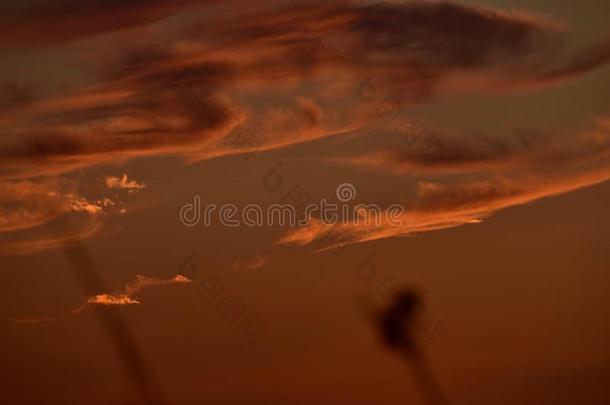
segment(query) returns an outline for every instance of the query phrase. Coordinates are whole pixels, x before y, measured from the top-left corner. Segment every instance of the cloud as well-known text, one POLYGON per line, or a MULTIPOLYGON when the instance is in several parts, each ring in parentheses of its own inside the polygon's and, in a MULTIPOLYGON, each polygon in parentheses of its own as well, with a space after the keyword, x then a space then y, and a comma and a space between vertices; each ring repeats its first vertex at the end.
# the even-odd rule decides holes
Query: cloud
POLYGON ((140 304, 140 302, 131 298, 126 295, 116 295, 104 294, 101 294, 91 297, 86 302, 90 304, 107 305, 121 305, 140 304))
POLYGON ((190 283, 192 281, 183 275, 176 275, 169 279, 164 279, 148 277, 137 274, 135 282, 129 284, 124 288, 124 292, 119 294, 99 294, 88 298, 86 302, 90 304, 109 305, 125 305, 140 304, 140 302, 132 297, 150 287, 155 286, 161 286, 165 285, 190 283))
POLYGON ((123 174, 122 177, 107 176, 105 179, 106 186, 110 189, 125 189, 130 191, 130 192, 146 188, 146 185, 143 183, 139 183, 135 180, 129 180, 127 174, 123 174))
POLYGON ((402 142, 398 147, 375 150, 362 154, 330 158, 329 161, 341 165, 359 167, 399 175, 411 174, 430 175, 455 175, 473 173, 509 173, 515 171, 534 171, 587 163, 601 161, 608 158, 610 146, 610 119, 606 117, 598 117, 585 129, 559 132, 554 134, 537 131, 518 130, 510 131, 507 136, 501 137, 468 130, 454 130, 436 127, 431 123, 425 123, 425 133, 417 136, 418 140, 412 143, 402 142), (420 147, 428 139, 433 139, 435 144, 441 145, 436 151, 431 148, 420 147))
POLYGON ((76 315, 86 308, 88 304, 84 304, 74 309, 73 310, 61 315, 45 317, 20 318, 17 319, 13 318, 9 318, 9 321, 20 324, 33 324, 50 322, 66 318, 72 316, 76 315))
MULTIPOLYGON (((18 135, 17 142, 0 144, 1 170, 13 176, 54 175, 80 168, 144 156, 181 155, 196 160, 252 151, 230 141, 233 131, 259 130, 260 152, 326 137, 349 133, 367 124, 367 96, 355 91, 366 77, 377 77, 376 93, 393 95, 412 102, 420 102, 437 93, 468 90, 500 91, 544 84, 576 77, 609 62, 610 49, 604 41, 570 55, 563 45, 567 37, 560 24, 544 16, 445 2, 416 1, 405 3, 360 4, 355 2, 296 4, 291 2, 268 10, 254 18, 233 3, 224 4, 222 12, 184 24, 172 34, 164 46, 154 45, 154 36, 126 40, 101 57, 97 84, 73 95, 30 103, 17 114, 4 117, 2 125, 18 135), (261 117, 251 101, 280 99, 277 103, 266 102, 267 108, 261 117), (289 99, 298 101, 292 111, 280 107, 289 99), (239 90, 248 89, 252 96, 245 99, 239 90), (310 84, 309 96, 297 93, 310 84), (270 125, 269 114, 277 119, 270 125)), ((118 3, 109 5, 108 10, 124 10, 118 3)), ((104 8, 100 2, 89 9, 104 8)))
POLYGON ((610 180, 610 167, 607 170, 558 179, 532 178, 528 181, 511 181, 504 179, 499 179, 494 182, 469 183, 459 184, 425 183, 420 186, 420 195, 428 206, 421 201, 415 204, 417 208, 407 211, 402 217, 394 219, 395 224, 383 219, 379 224, 353 223, 355 222, 327 224, 315 218, 307 226, 289 231, 277 241, 277 244, 293 244, 303 246, 318 243, 317 251, 322 251, 346 245, 394 237, 401 237, 465 225, 479 223, 499 210, 524 204, 544 198, 569 192, 610 180), (428 190, 436 190, 432 194, 428 190))
POLYGON ((134 282, 126 286, 123 293, 117 294, 98 294, 87 298, 84 304, 70 311, 66 314, 52 317, 26 318, 18 319, 9 319, 16 323, 37 323, 53 321, 78 314, 88 306, 92 305, 111 306, 134 305, 142 303, 132 297, 145 289, 152 286, 161 286, 165 285, 190 283, 192 281, 186 277, 181 275, 177 275, 169 279, 152 278, 140 275, 137 275, 134 282))
POLYGON ((48 229, 37 229, 37 232, 28 233, 24 235, 20 233, 10 233, 0 240, 0 255, 27 255, 76 244, 97 234, 103 229, 103 223, 99 217, 94 217, 88 216, 84 218, 76 218, 71 229, 59 233, 48 229))
MULTIPOLYGON (((467 91, 498 93, 560 84, 606 65, 610 60, 610 41, 602 39, 576 50, 568 47, 570 36, 561 22, 545 16, 524 11, 508 11, 447 1, 371 2, 266 2, 252 6, 248 2, 142 1, 133 2, 60 0, 7 9, 0 19, 0 44, 4 46, 43 43, 48 45, 146 26, 146 30, 132 30, 130 35, 98 37, 88 43, 98 45, 94 57, 78 56, 87 84, 75 90, 43 98, 31 96, 37 92, 9 85, 10 93, 0 101, 0 127, 5 135, 0 144, 0 198, 6 198, 14 206, 0 210, 0 233, 36 228, 68 212, 78 211, 99 217, 112 206, 71 193, 47 194, 44 188, 18 191, 3 197, 16 183, 58 177, 75 170, 142 157, 177 156, 190 162, 224 156, 273 150, 333 136, 349 135, 373 126, 376 105, 382 97, 391 96, 406 103, 421 103, 436 95, 467 91), (181 12, 189 17, 172 22, 163 19, 181 12), (363 88, 366 78, 375 78, 375 85, 363 88)), ((533 147, 523 153, 464 142, 462 134, 453 139, 443 129, 436 137, 448 142, 445 153, 435 160, 409 151, 380 150, 366 155, 346 157, 348 163, 398 174, 414 168, 427 175, 501 171, 505 175, 532 167, 540 177, 547 161, 574 164, 580 159, 603 158, 605 144, 591 144, 578 143, 574 149, 561 145, 547 153, 533 147)), ((107 182, 107 186, 135 190, 144 185, 124 177, 107 182)), ((54 246, 62 240, 48 237, 36 246, 54 246)))
POLYGON ((83 187, 73 180, 52 177, 34 179, 0 180, 0 255, 19 255, 30 254, 69 245, 99 233, 103 227, 103 221, 110 216, 123 213, 125 209, 124 202, 98 194, 98 190, 88 190, 87 194, 97 193, 99 197, 94 199, 83 195, 83 187))
POLYGON ((88 167, 112 161, 117 162, 141 156, 181 154, 201 148, 215 137, 226 134, 240 118, 209 93, 192 98, 182 98, 172 89, 154 91, 142 87, 139 92, 131 91, 122 94, 108 93, 102 90, 94 96, 69 98, 58 103, 42 102, 12 126, 13 130, 21 132, 20 141, 0 147, 1 167, 8 177, 29 177, 37 175, 56 175, 79 168, 88 167))
MULTIPOLYGON (((390 221, 386 215, 382 215, 380 222, 348 221, 330 224, 314 218, 308 226, 289 231, 278 240, 277 244, 295 244, 300 245, 319 244, 318 251, 349 244, 391 237, 405 236, 480 222, 500 210, 601 183, 610 179, 610 121, 606 118, 600 118, 590 127, 581 131, 569 132, 554 137, 552 142, 539 149, 516 151, 504 154, 483 154, 474 159, 472 155, 462 154, 455 171, 451 165, 441 167, 421 165, 419 174, 431 175, 430 180, 419 181, 415 196, 403 215, 390 221), (460 167, 459 162, 466 163, 466 167, 460 167)), ((396 163, 392 155, 386 163, 382 155, 376 165, 378 170, 385 168, 397 174, 396 163)), ((404 167, 400 166, 397 172, 408 178, 407 171, 403 171, 404 167)), ((407 162, 412 168, 414 159, 409 158, 407 162)))
POLYGON ((257 255, 253 258, 247 259, 239 259, 234 262, 232 268, 234 270, 242 269, 249 270, 255 270, 264 267, 267 262, 268 262, 269 258, 265 256, 257 255))
POLYGON ((128 285, 125 289, 125 295, 130 297, 142 291, 142 290, 151 286, 156 286, 172 284, 179 283, 189 283, 192 281, 186 277, 182 275, 176 275, 169 279, 161 279, 148 277, 140 275, 136 275, 136 281, 128 285))
POLYGON ((31 92, 23 83, 11 82, 13 83, 4 83, 0 84, 0 113, 7 113, 30 104, 35 100, 35 96, 31 92))
POLYGON ((458 88, 496 91, 547 84, 579 75, 606 64, 610 56, 606 40, 572 54, 566 51, 567 36, 561 23, 545 16, 525 12, 505 11, 479 6, 468 6, 446 1, 412 1, 399 3, 318 2, 289 6, 246 19, 235 13, 218 24, 194 26, 186 41, 204 46, 211 54, 233 62, 238 80, 263 84, 272 81, 305 80, 315 76, 343 82, 370 76, 381 78, 380 90, 416 103, 435 93, 454 90, 458 88))
POLYGON ((0 21, 0 44, 7 45, 24 44, 48 45, 108 32, 131 28, 150 23, 172 15, 188 5, 192 5, 198 2, 193 0, 149 0, 143 1, 89 0, 85 2, 76 0, 59 0, 47 1, 43 0, 15 7, 8 3, 2 6, 0 21))
MULTIPOLYGON (((79 196, 71 186, 58 180, 34 180, 0 181, 0 233, 17 231, 32 228, 48 222, 68 212, 83 212, 93 215, 99 215, 103 213, 104 209, 103 205, 90 201, 83 197, 79 196)), ((107 199, 105 204, 108 205, 111 200, 107 199)))

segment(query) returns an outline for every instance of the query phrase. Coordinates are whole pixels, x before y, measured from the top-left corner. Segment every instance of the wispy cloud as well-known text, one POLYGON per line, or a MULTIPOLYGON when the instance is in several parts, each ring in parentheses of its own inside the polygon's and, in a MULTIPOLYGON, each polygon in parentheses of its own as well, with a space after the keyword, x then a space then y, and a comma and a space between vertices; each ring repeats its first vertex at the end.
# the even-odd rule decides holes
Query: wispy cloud
MULTIPOLYGON (((96 35, 125 33, 127 29, 146 25, 149 29, 117 38, 97 37, 96 42, 107 45, 93 58, 82 58, 82 70, 91 80, 77 90, 40 98, 14 85, 0 112, 0 129, 9 134, 0 141, 0 178, 7 183, 0 188, 16 188, 12 182, 61 176, 75 170, 113 162, 123 163, 136 157, 177 156, 193 161, 252 152, 251 145, 230 141, 238 131, 251 131, 258 144, 257 153, 374 128, 375 106, 356 90, 366 77, 379 78, 375 91, 412 104, 422 103, 437 95, 464 91, 498 93, 562 84, 608 64, 610 60, 610 43, 605 37, 578 49, 569 48, 570 34, 561 22, 547 16, 525 11, 509 11, 448 1, 370 2, 347 1, 333 2, 264 2, 258 11, 242 1, 210 2, 153 0, 145 3, 95 2, 87 5, 68 0, 7 10, 1 19, 0 43, 26 46, 46 38, 49 45, 96 35), (161 20, 182 11, 190 16, 169 29, 161 20), (47 16, 40 25, 40 15, 47 16)), ((542 152, 534 148, 523 154, 488 149, 456 139, 442 158, 431 162, 421 155, 384 150, 345 158, 347 163, 399 174, 414 168, 425 174, 471 172, 533 166, 542 159, 571 160, 593 156, 588 148, 542 152)), ((18 209, 0 212, 0 232, 27 229, 45 223, 69 210, 99 215, 110 207, 77 195, 58 198, 42 191, 14 193, 18 209)), ((108 188, 134 191, 145 185, 125 176, 105 179, 108 188)))
POLYGON ((398 175, 407 175, 440 176, 485 173, 506 174, 517 171, 536 171, 558 167, 571 167, 581 164, 602 161, 609 157, 610 139, 610 117, 596 117, 584 127, 551 133, 537 132, 524 141, 524 133, 532 133, 533 131, 516 130, 503 137, 466 130, 453 130, 436 126, 431 123, 426 123, 427 136, 434 137, 442 146, 442 152, 435 155, 434 161, 429 158, 427 151, 405 145, 399 148, 380 148, 366 153, 335 157, 327 160, 333 163, 398 175))
POLYGON ((88 306, 93 305, 111 306, 134 305, 142 303, 133 297, 143 290, 152 286, 161 286, 165 285, 190 283, 192 281, 183 275, 177 275, 169 279, 152 278, 140 275, 137 275, 135 281, 125 287, 123 292, 118 294, 100 294, 93 296, 87 298, 84 304, 70 311, 66 314, 50 317, 23 318, 10 320, 16 323, 37 323, 53 321, 78 314, 88 306))
POLYGON ((17 235, 11 234, 7 235, 7 240, 2 240, 0 244, 0 255, 28 255, 75 244, 85 239, 91 238, 102 230, 103 222, 97 217, 88 216, 75 221, 76 225, 69 230, 59 233, 57 231, 53 232, 47 229, 30 235, 17 235))
POLYGON ((121 213, 125 208, 123 203, 115 198, 103 196, 94 199, 82 195, 76 182, 58 178, 38 178, 32 179, 0 180, 0 255, 19 255, 30 254, 67 245, 84 238, 88 238, 98 233, 102 228, 103 222, 108 216, 121 213), (56 227, 52 226, 54 222, 70 218, 71 227, 58 235, 56 227))
MULTIPOLYGON (((230 3, 223 5, 225 12, 214 14, 215 24, 210 24, 208 18, 187 23, 161 47, 150 38, 127 40, 106 56, 98 70, 99 82, 79 93, 57 99, 34 102, 19 112, 2 118, 3 125, 21 134, 21 144, 0 144, 1 168, 23 175, 60 173, 78 168, 143 156, 177 154, 207 158, 249 151, 226 143, 226 135, 252 122, 258 111, 237 93, 240 88, 248 87, 255 98, 272 96, 299 100, 294 112, 276 110, 273 126, 259 117, 256 126, 262 125, 262 151, 348 132, 366 125, 365 102, 352 92, 342 93, 344 89, 355 89, 366 76, 381 77, 378 91, 397 96, 410 102, 423 102, 436 93, 468 90, 497 92, 573 78, 606 64, 610 57, 610 48, 605 40, 572 54, 563 46, 568 37, 560 23, 544 16, 443 2, 415 1, 406 3, 359 4, 350 2, 291 4, 268 10, 255 19, 230 3), (297 93, 298 83, 327 89, 324 93, 314 92, 308 99, 297 93)), ((278 109, 277 105, 269 105, 268 110, 278 109)))
MULTIPOLYGON (((374 165, 376 170, 385 170, 409 178, 411 174, 405 167, 420 169, 416 173, 430 176, 429 180, 420 181, 415 196, 400 219, 401 225, 384 220, 381 224, 368 224, 361 222, 330 224, 314 219, 308 226, 289 231, 277 243, 306 245, 319 243, 322 250, 342 245, 392 237, 404 236, 480 222, 497 211, 594 185, 610 179, 610 127, 608 118, 600 118, 588 129, 557 134, 541 148, 514 150, 501 155, 472 153, 468 155, 462 148, 458 154, 448 146, 445 164, 429 166, 412 156, 404 156, 402 160, 395 155, 378 155, 374 165)), ((352 163, 357 165, 363 162, 358 157, 352 163)), ((365 161, 367 167, 371 164, 365 161)))
POLYGON ((328 224, 316 219, 306 226, 289 231, 278 240, 277 244, 315 245, 318 252, 346 245, 394 237, 401 237, 470 224, 477 224, 497 211, 510 207, 521 205, 544 198, 569 192, 610 180, 610 166, 603 170, 558 178, 549 178, 533 177, 514 180, 498 179, 493 182, 488 181, 484 182, 458 184, 426 183, 420 184, 419 197, 431 206, 416 203, 417 208, 408 211, 400 218, 396 218, 394 223, 383 221, 379 224, 351 223, 328 224), (396 225, 396 221, 401 221, 401 226, 396 225))
POLYGON ((260 255, 256 255, 255 257, 247 259, 239 259, 234 262, 232 268, 235 270, 239 269, 254 270, 264 267, 268 261, 270 257, 260 255))
POLYGON ((125 189, 131 192, 134 191, 146 188, 146 184, 137 182, 136 180, 129 180, 127 174, 123 174, 122 177, 107 176, 105 179, 106 186, 110 189, 125 189))
POLYGON ((89 298, 86 302, 91 304, 110 305, 121 305, 140 304, 140 301, 133 299, 126 295, 116 295, 104 294, 100 294, 89 298))
POLYGON ((74 187, 67 183, 50 179, 52 180, 32 180, 0 181, 0 233, 9 232, 31 228, 48 222, 68 212, 83 212, 93 215, 99 215, 104 211, 104 207, 113 202, 109 198, 104 201, 91 201, 78 195, 74 187))
POLYGON ((212 1, 182 0, 155 0, 123 2, 119 1, 91 0, 84 2, 72 0, 55 0, 51 2, 31 2, 20 7, 13 6, 9 3, 3 4, 0 20, 0 44, 7 45, 50 45, 104 33, 136 27, 154 22, 177 12, 186 6, 198 3, 212 3, 212 1))

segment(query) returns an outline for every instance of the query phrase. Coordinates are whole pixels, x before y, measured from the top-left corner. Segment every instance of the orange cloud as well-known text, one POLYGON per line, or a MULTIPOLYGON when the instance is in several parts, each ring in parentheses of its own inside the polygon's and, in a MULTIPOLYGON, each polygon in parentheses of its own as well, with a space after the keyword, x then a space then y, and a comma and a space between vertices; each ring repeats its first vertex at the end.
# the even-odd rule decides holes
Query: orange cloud
POLYGON ((28 255, 75 244, 81 241, 92 237, 101 231, 103 223, 98 217, 93 217, 89 216, 84 219, 79 219, 75 228, 59 234, 46 229, 25 236, 17 235, 13 233, 7 235, 6 239, 0 241, 0 255, 28 255))
POLYGON ((64 179, 51 178, 32 180, 19 179, 13 180, 0 180, 0 255, 19 255, 30 254, 71 244, 83 238, 88 238, 100 232, 102 228, 102 220, 108 216, 125 209, 120 201, 104 197, 93 199, 82 196, 75 182, 64 179), (71 226, 63 233, 59 233, 55 225, 65 219, 70 219, 71 226))
MULTIPOLYGON (((104 209, 103 205, 88 200, 80 196, 66 184, 56 180, 44 180, 40 181, 26 180, 18 180, 14 181, 0 181, 0 232, 10 232, 32 228, 48 222, 68 212, 85 212, 92 215, 102 214, 104 209)), ((112 201, 108 199, 106 205, 112 201)))
MULTIPOLYGON (((382 215, 380 223, 347 221, 329 225, 316 218, 307 226, 290 231, 278 240, 277 244, 289 244, 306 245, 317 243, 321 245, 317 250, 323 250, 348 244, 392 237, 405 236, 480 222, 499 210, 524 204, 544 198, 569 192, 610 180, 610 154, 608 146, 610 139, 610 127, 608 119, 598 119, 594 127, 575 134, 568 133, 554 139, 553 143, 535 151, 524 150, 520 153, 515 151, 503 157, 488 156, 482 161, 493 164, 472 164, 470 157, 468 169, 452 170, 451 165, 438 167, 422 165, 420 174, 437 175, 441 174, 445 177, 419 182, 415 197, 402 216, 389 221, 386 215, 382 215)), ((378 170, 387 167, 396 174, 394 161, 390 158, 388 166, 381 158, 377 165, 378 170)))
POLYGON ((232 268, 233 270, 242 269, 251 270, 255 270, 263 267, 268 262, 269 258, 265 256, 257 255, 253 258, 247 259, 239 259, 234 262, 232 268))
POLYGON ((153 22, 169 16, 190 5, 199 3, 195 0, 154 0, 122 2, 123 1, 91 0, 86 2, 71 0, 55 0, 51 2, 35 2, 18 7, 3 6, 0 22, 0 44, 36 45, 51 44, 118 30, 135 27, 153 22))
POLYGON ((182 275, 177 275, 169 279, 161 279, 148 277, 137 274, 135 282, 131 283, 125 289, 125 295, 129 297, 133 296, 148 287, 180 283, 189 283, 192 281, 186 277, 182 275))
MULTIPOLYGON (((262 11, 246 2, 151 1, 125 4, 115 1, 86 3, 62 0, 51 5, 33 5, 1 14, 0 44, 22 44, 47 38, 50 44, 146 25, 150 28, 115 42, 111 37, 95 38, 108 49, 92 61, 84 58, 83 73, 93 78, 77 92, 47 98, 36 97, 18 86, 9 86, 10 94, 1 100, 0 127, 6 134, 0 145, 0 195, 10 195, 17 181, 58 176, 77 169, 141 157, 171 155, 194 161, 255 151, 262 152, 329 137, 347 135, 370 127, 375 113, 368 93, 360 87, 366 77, 379 78, 372 93, 390 95, 407 102, 420 103, 439 93, 459 91, 510 91, 565 82, 605 65, 610 61, 610 43, 604 39, 574 51, 564 45, 571 39, 560 22, 538 14, 464 5, 448 1, 423 1, 375 3, 351 1, 327 2, 265 2, 262 11), (189 18, 172 27, 154 23, 178 12, 189 13, 189 18), (195 9, 213 4, 216 12, 198 14, 195 9), (171 32, 165 44, 158 45, 162 33, 171 32)), ((446 153, 434 162, 419 154, 388 151, 348 158, 348 163, 399 173, 414 168, 426 174, 450 174, 499 170, 506 172, 540 166, 543 159, 576 164, 576 159, 604 158, 606 143, 597 144, 598 155, 593 155, 593 143, 572 150, 562 145, 548 153, 531 147, 527 154, 494 150, 457 139, 448 143, 446 153)), ((15 207, 0 210, 0 232, 19 231, 45 224, 66 212, 80 211, 97 217, 111 206, 73 194, 50 195, 42 189, 26 191, 6 197, 15 207)), ((126 177, 107 181, 108 187, 136 189, 143 185, 126 177)), ((61 240, 48 238, 35 246, 55 246, 61 240)))
MULTIPOLYGON (((316 2, 308 4, 281 3, 254 19, 234 3, 228 3, 214 16, 215 24, 196 20, 181 27, 165 47, 154 46, 148 38, 127 40, 105 59, 98 70, 99 82, 81 93, 55 100, 39 100, 2 119, 3 125, 19 135, 20 143, 0 145, 1 169, 10 176, 50 175, 112 161, 122 161, 139 156, 186 155, 196 160, 252 151, 231 140, 230 133, 241 130, 255 130, 261 146, 259 152, 330 136, 349 133, 367 124, 366 96, 353 92, 367 75, 380 78, 375 91, 415 102, 423 101, 435 92, 453 91, 455 83, 466 83, 470 90, 494 91, 563 80, 583 74, 609 62, 610 48, 603 41, 571 56, 562 48, 566 38, 560 24, 547 17, 521 12, 507 12, 446 2, 415 1, 407 3, 361 4, 357 2, 316 2), (278 105, 297 99, 297 105, 292 111, 267 103, 267 117, 259 115, 251 100, 273 96, 283 99, 278 105), (297 87, 305 84, 319 90, 300 98, 297 87), (239 94, 244 87, 252 91, 248 101, 239 94), (340 89, 350 89, 349 95, 340 93, 340 89), (270 125, 268 115, 276 117, 270 125)), ((109 10, 123 9, 115 4, 107 6, 109 10)))
POLYGON ((140 304, 140 302, 131 298, 126 295, 116 295, 104 294, 101 294, 91 297, 86 302, 90 304, 109 305, 121 305, 140 304))
POLYGON ((78 314, 88 306, 93 305, 111 306, 134 305, 142 303, 132 297, 144 289, 151 286, 155 286, 190 283, 192 281, 186 277, 181 275, 177 275, 169 279, 162 279, 147 277, 138 274, 134 282, 125 287, 124 293, 118 294, 99 294, 87 298, 85 303, 66 314, 52 317, 29 318, 15 319, 10 320, 16 323, 36 323, 52 321, 78 314))
POLYGON ((139 183, 135 180, 129 180, 127 174, 123 174, 122 177, 107 176, 105 179, 106 185, 109 189, 125 189, 130 191, 134 191, 146 188, 146 185, 143 183, 139 183))
POLYGON ((426 123, 424 133, 417 135, 415 142, 402 144, 399 148, 386 148, 359 155, 330 158, 329 161, 337 164, 364 168, 399 175, 411 174, 430 175, 455 175, 473 173, 509 173, 515 171, 534 171, 543 169, 603 161, 610 156, 610 118, 600 116, 588 128, 578 131, 566 131, 556 134, 547 134, 539 132, 532 136, 525 131, 515 130, 510 137, 501 138, 483 134, 465 131, 458 131, 435 127, 432 123, 426 123), (438 151, 426 146, 427 139, 433 139, 440 147, 438 151))
POLYGON ((488 182, 448 185, 433 183, 425 183, 420 186, 420 197, 424 200, 415 204, 416 208, 408 211, 401 217, 395 219, 400 225, 383 220, 378 224, 351 223, 326 224, 316 218, 307 226, 290 231, 278 240, 277 244, 294 244, 303 246, 320 242, 317 251, 322 251, 346 245, 393 237, 403 237, 419 233, 451 228, 463 225, 478 223, 499 210, 514 206, 521 205, 543 198, 569 192, 606 181, 610 178, 610 166, 603 170, 559 179, 537 178, 514 180, 499 179, 495 182, 488 182), (426 201, 431 206, 424 206, 426 201))

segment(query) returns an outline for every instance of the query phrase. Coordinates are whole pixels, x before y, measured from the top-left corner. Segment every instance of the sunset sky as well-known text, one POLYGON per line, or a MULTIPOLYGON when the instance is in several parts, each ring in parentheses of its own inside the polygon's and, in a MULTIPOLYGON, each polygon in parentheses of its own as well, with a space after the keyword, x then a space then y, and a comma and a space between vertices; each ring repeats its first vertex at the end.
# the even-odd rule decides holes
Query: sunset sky
POLYGON ((389 304, 391 287, 404 286, 418 290, 425 304, 418 337, 450 405, 610 404, 610 182, 610 5, 607 0, 407 0, 403 1, 231 0, 4 0, 0 6, 0 230, 1 403, 11 404, 424 404, 401 358, 384 347, 368 311, 389 304), (353 217, 330 223, 315 213, 301 226, 273 224, 227 226, 215 211, 210 223, 184 221, 211 205, 257 206, 265 211, 274 204, 302 205, 323 201, 351 208, 358 204, 379 206, 380 221, 372 224, 353 217), (399 205, 403 210, 391 221, 388 213, 399 205))

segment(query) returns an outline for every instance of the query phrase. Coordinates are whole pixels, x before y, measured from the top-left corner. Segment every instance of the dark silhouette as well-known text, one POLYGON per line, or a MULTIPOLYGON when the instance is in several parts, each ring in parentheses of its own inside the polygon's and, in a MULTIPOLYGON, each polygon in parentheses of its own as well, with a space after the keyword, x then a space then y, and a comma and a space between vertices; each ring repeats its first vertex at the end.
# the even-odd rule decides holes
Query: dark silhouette
MULTIPOLYGON (((122 316, 119 308, 98 306, 95 310, 97 318, 107 335, 122 366, 133 382, 139 393, 144 405, 168 405, 169 401, 162 389, 155 372, 147 361, 134 336, 129 326, 122 316)), ((81 287, 87 296, 94 296, 108 291, 93 258, 85 245, 79 240, 75 240, 62 248, 65 257, 81 287)), ((54 229, 63 230, 59 225, 54 229)))
POLYGON ((420 314, 423 310, 423 304, 418 294, 411 290, 402 290, 395 297, 392 303, 386 308, 377 313, 375 319, 382 338, 386 346, 400 354, 405 361, 411 373, 415 383, 425 403, 429 405, 444 405, 448 404, 436 379, 425 354, 419 345, 417 337, 417 326, 420 314))

